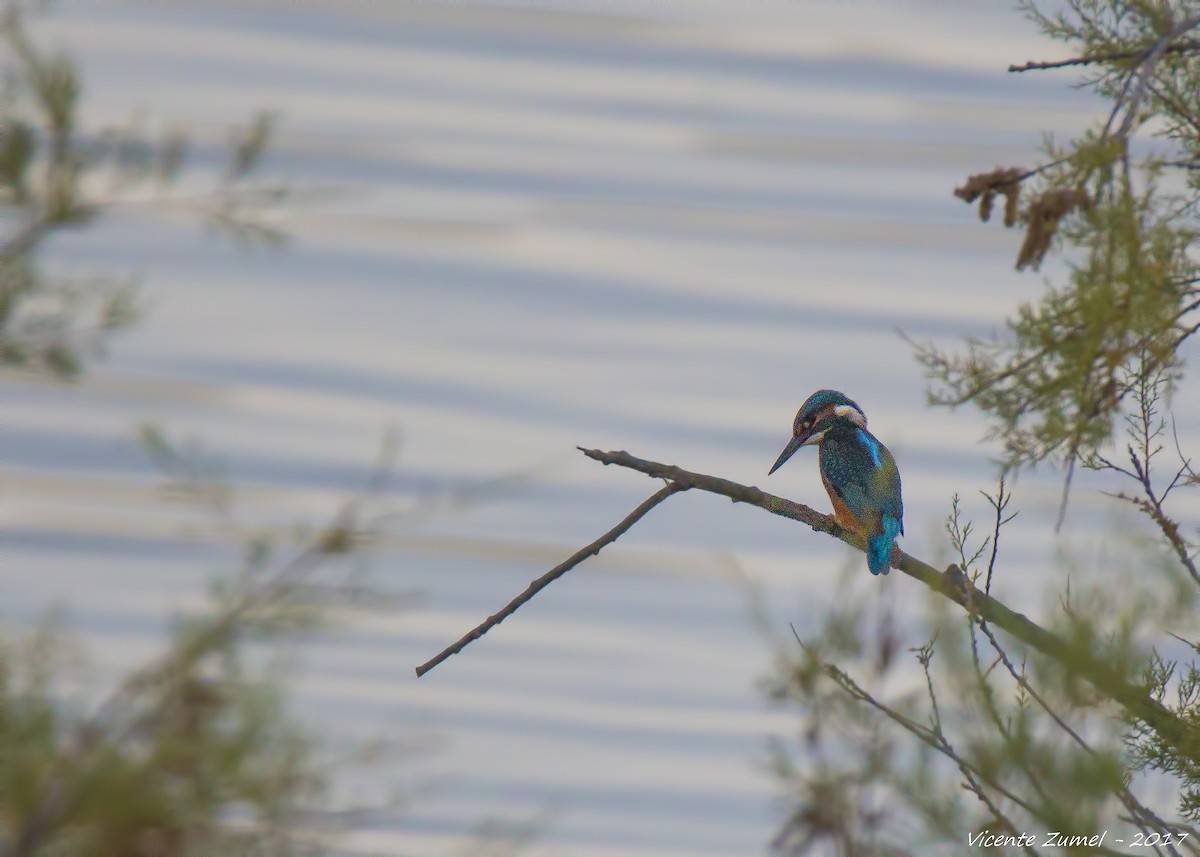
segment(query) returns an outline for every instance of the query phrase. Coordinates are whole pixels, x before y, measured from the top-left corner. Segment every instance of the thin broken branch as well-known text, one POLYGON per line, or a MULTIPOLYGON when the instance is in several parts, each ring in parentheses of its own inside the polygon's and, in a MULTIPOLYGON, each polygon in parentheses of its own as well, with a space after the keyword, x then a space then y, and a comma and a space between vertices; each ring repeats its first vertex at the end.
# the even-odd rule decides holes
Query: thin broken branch
POLYGON ((601 549, 619 538, 649 511, 672 495, 687 488, 672 482, 645 501, 608 532, 548 572, 532 582, 522 593, 511 601, 500 611, 493 615, 433 658, 416 668, 416 676, 420 677, 485 634, 526 603, 542 589, 588 558, 597 555, 601 549))

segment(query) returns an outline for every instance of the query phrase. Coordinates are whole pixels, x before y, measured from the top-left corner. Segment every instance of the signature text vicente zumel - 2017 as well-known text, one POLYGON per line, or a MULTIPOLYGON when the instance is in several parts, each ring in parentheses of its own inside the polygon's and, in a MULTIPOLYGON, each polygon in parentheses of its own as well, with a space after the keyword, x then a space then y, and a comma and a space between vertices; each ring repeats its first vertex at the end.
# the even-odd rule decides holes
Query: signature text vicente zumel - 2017
MULTIPOLYGON (((1067 848, 1089 847, 1097 848, 1102 846, 1109 834, 1107 830, 1090 836, 1068 834, 1057 830, 1042 834, 1024 833, 999 833, 990 831, 968 834, 969 847, 988 848, 1014 847, 1067 848)), ((1129 839, 1112 838, 1111 842, 1131 848, 1180 845, 1189 833, 1172 831, 1164 833, 1152 833, 1138 832, 1129 839)))

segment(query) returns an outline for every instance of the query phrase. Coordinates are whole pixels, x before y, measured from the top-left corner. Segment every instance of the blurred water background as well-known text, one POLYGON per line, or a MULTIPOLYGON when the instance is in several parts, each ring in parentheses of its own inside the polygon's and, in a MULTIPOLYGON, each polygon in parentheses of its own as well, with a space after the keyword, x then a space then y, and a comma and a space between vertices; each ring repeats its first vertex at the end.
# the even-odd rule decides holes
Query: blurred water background
MULTIPOLYGON (((657 509, 617 545, 557 583, 498 629, 418 682, 412 668, 505 603, 534 577, 604 531, 659 486, 647 478, 584 460, 576 444, 620 450, 753 484, 825 508, 812 452, 766 479, 800 401, 821 386, 855 397, 901 465, 910 553, 943 558, 941 524, 956 491, 980 519, 994 472, 978 415, 927 410, 920 370, 897 331, 945 344, 990 331, 1043 281, 1011 270, 1020 236, 978 220, 950 191, 969 173, 1033 161, 1040 132, 1074 133, 1095 117, 1096 105, 1057 75, 1005 75, 1007 64, 1060 54, 1002 2, 799 2, 791 3, 63 3, 31 25, 38 37, 67 47, 82 64, 85 123, 94 128, 130 118, 187 125, 199 145, 182 193, 220 171, 229 128, 262 107, 280 114, 265 171, 300 186, 338 188, 338 196, 289 209, 285 249, 240 248, 197 229, 193 218, 156 207, 117 206, 97 226, 55 238, 47 258, 60 270, 140 274, 148 313, 102 365, 74 387, 3 380, 3 618, 25 628, 56 603, 94 647, 99 676, 112 678, 154 651, 172 611, 199 604, 207 578, 230 567, 233 555, 186 510, 164 506, 134 428, 143 419, 198 439, 227 462, 241 517, 250 522, 316 522, 368 476, 384 428, 402 431, 401 461, 384 498, 398 510, 461 490, 478 501, 398 523, 369 561, 376 586, 422 597, 416 608, 350 618, 306 647, 296 696, 304 714, 333 735, 437 733, 446 746, 403 770, 419 794, 406 818, 361 829, 347 845, 378 853, 448 854, 482 818, 546 820, 532 854, 713 855, 761 852, 780 816, 775 786, 763 768, 767 736, 792 737, 799 725, 766 705, 755 685, 769 659, 732 565, 761 587, 772 615, 803 629, 821 614, 847 561, 861 586, 886 587, 901 606, 920 603, 908 578, 868 579, 861 559, 801 527, 711 496, 684 495, 657 509), (516 473, 523 476, 479 493, 470 487, 516 473)), ((1058 473, 1022 477, 998 588, 1010 605, 1037 613, 1054 558, 1058 473)), ((1075 493, 1072 530, 1082 547, 1109 515, 1084 475, 1075 493)), ((1197 427, 1200 406, 1186 394, 1175 401, 1182 424, 1197 427)))

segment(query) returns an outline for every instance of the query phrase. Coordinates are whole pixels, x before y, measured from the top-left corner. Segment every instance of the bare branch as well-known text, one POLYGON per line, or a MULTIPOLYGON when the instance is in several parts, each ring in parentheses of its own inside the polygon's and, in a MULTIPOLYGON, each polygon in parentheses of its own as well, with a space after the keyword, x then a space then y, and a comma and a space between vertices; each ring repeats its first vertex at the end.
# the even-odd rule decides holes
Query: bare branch
MULTIPOLYGON (((933 717, 933 733, 948 750, 954 750, 945 734, 930 669, 933 653, 933 640, 917 651, 917 657, 924 671, 928 695, 931 702, 933 717)), ((966 782, 966 788, 974 794, 989 810, 993 818, 1001 822, 1010 830, 1017 830, 1014 824, 985 791, 975 772, 968 766, 959 762, 958 767, 966 782)), ((1037 851, 1022 838, 1022 849, 1027 854, 1036 857, 1037 851)))
POLYGON ((1173 161, 1164 161, 1160 163, 1163 166, 1187 170, 1196 170, 1200 171, 1200 160, 1185 161, 1179 160, 1173 161))
MULTIPOLYGON (((1149 696, 1145 687, 1134 684, 1087 647, 1074 644, 1043 628, 974 586, 954 567, 943 572, 895 547, 891 557, 891 566, 923 583, 937 593, 994 624, 1021 642, 1054 659, 1076 674, 1086 679, 1100 691, 1120 704, 1157 733, 1167 744, 1178 747, 1191 747, 1194 729, 1161 703, 1149 696)), ((735 502, 744 502, 781 516, 804 523, 816 531, 828 534, 860 550, 865 548, 854 534, 841 528, 834 519, 801 504, 722 478, 687 471, 677 467, 638 458, 626 452, 610 452, 581 448, 585 455, 600 462, 633 469, 655 478, 668 479, 686 489, 698 489, 725 496, 735 502)))
MULTIPOLYGON (((1098 54, 1055 61, 1033 61, 1018 65, 1014 64, 1009 66, 1007 71, 1011 73, 1019 73, 1036 70, 1047 70, 1075 66, 1081 66, 1105 62, 1144 57, 1148 55, 1148 51, 1122 51, 1098 54)), ((1164 54, 1200 52, 1200 39, 1186 39, 1166 45, 1163 50, 1164 54)))
POLYGON ((588 558, 598 554, 602 548, 615 541, 628 530, 649 511, 672 495, 689 487, 675 482, 671 482, 645 501, 608 532, 534 581, 518 596, 502 609, 434 657, 416 668, 416 675, 420 677, 485 634, 535 596, 539 591, 588 558))
MULTIPOLYGON (((1086 647, 1073 644, 1033 622, 977 588, 954 565, 942 572, 894 547, 890 562, 891 566, 916 579, 943 596, 1060 663, 1117 702, 1153 730, 1170 746, 1188 747, 1194 729, 1156 699, 1148 695, 1145 687, 1133 684, 1086 647)), ((810 526, 813 530, 830 535, 862 551, 866 547, 856 535, 840 527, 835 520, 804 505, 735 482, 636 457, 624 451, 614 452, 580 448, 587 456, 602 463, 626 467, 670 483, 639 506, 616 527, 534 582, 506 607, 416 670, 419 677, 465 647, 518 609, 549 583, 621 536, 649 510, 673 494, 693 488, 724 496, 735 502, 743 502, 810 526)))
POLYGON ((985 585, 985 593, 990 594, 1001 528, 1016 517, 1017 513, 1005 517, 1004 514, 1012 498, 1011 492, 1006 492, 1004 476, 1000 476, 997 493, 994 497, 984 492, 980 492, 995 510, 995 519, 994 530, 991 540, 991 551, 988 564, 985 585))

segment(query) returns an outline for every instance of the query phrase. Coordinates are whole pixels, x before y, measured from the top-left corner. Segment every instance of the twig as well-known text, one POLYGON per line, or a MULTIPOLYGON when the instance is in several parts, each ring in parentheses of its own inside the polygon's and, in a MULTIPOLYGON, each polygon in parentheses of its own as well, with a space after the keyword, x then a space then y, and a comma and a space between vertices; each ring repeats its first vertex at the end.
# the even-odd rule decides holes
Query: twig
POLYGON ((1165 429, 1165 423, 1152 430, 1155 414, 1154 405, 1159 382, 1142 376, 1136 389, 1138 404, 1137 425, 1131 417, 1129 434, 1141 443, 1141 455, 1131 443, 1127 448, 1133 471, 1115 466, 1103 458, 1099 459, 1102 463, 1134 480, 1141 487, 1144 497, 1136 497, 1120 492, 1109 495, 1134 505, 1152 520, 1169 543, 1193 581, 1200 585, 1200 570, 1191 555, 1191 547, 1180 532, 1179 524, 1166 513, 1164 503, 1170 493, 1177 485, 1185 472, 1191 473, 1190 462, 1183 456, 1173 422, 1172 427, 1176 449, 1183 464, 1160 496, 1155 489, 1151 469, 1153 457, 1162 450, 1162 446, 1151 447, 1165 429))
POLYGON ((1177 454, 1182 463, 1182 469, 1186 472, 1194 479, 1200 478, 1191 466, 1190 459, 1186 458, 1181 448, 1179 441, 1176 421, 1172 418, 1172 433, 1177 454))
POLYGON ((995 518, 994 531, 991 540, 991 552, 988 564, 985 583, 985 593, 990 595, 995 563, 998 552, 998 545, 1001 528, 1016 517, 1016 513, 1004 518, 1004 513, 1011 500, 1011 493, 1006 494, 1004 477, 1000 476, 997 495, 993 497, 985 492, 981 492, 995 510, 995 518))
POLYGON ((1063 486, 1054 532, 1059 533, 1065 521, 1073 477, 1079 453, 1078 448, 1078 440, 1072 446, 1068 454, 1068 466, 1063 486))
MULTIPOLYGON (((1098 54, 1055 61, 1033 61, 1018 65, 1014 64, 1009 66, 1007 71, 1011 73, 1020 73, 1028 71, 1056 69, 1073 66, 1079 66, 1111 61, 1137 58, 1147 56, 1148 52, 1144 50, 1123 51, 1098 54)), ((1163 53, 1187 53, 1200 50, 1200 39, 1187 39, 1164 46, 1163 53)))
MULTIPOLYGON (((1003 657, 997 657, 985 672, 982 667, 978 650, 977 626, 987 631, 987 621, 979 616, 976 605, 972 602, 966 617, 970 635, 972 664, 987 716, 1007 745, 1013 748, 1015 761, 1042 800, 1048 802, 1052 800, 1040 781, 1038 771, 1030 764, 1027 751, 1024 747, 1019 746, 997 705, 994 692, 987 678, 998 663, 1002 663, 1003 657)), ((990 594, 1001 528, 1017 514, 1005 518, 1003 513, 1009 502, 1011 495, 1005 493, 1004 479, 1001 475, 997 495, 993 496, 984 491, 980 492, 995 510, 995 520, 993 534, 988 540, 992 547, 985 580, 985 593, 990 594)))
POLYGON ((500 611, 493 615, 434 657, 416 668, 416 675, 420 677, 485 634, 526 603, 542 589, 588 558, 598 554, 604 547, 618 539, 649 511, 672 495, 689 487, 676 482, 671 482, 647 499, 618 524, 602 536, 529 584, 525 591, 512 600, 500 611))
POLYGON ((1195 131, 1200 132, 1200 118, 1193 117, 1187 105, 1181 103, 1152 82, 1148 85, 1150 92, 1154 95, 1175 113, 1180 120, 1190 125, 1195 131))
POLYGON ((1020 182, 1040 174, 1055 167, 1059 166, 1070 161, 1070 156, 1065 156, 1054 160, 1025 171, 1014 180, 1020 182))
MULTIPOLYGON (((1146 55, 1140 64, 1138 80, 1127 100, 1126 115, 1117 133, 1118 138, 1127 138, 1137 117, 1138 108, 1147 86, 1159 61, 1175 39, 1200 25, 1200 16, 1194 16, 1174 27, 1160 38, 1146 55)), ((1200 42, 1189 40, 1192 50, 1200 50, 1200 42)))
MULTIPOLYGON (((922 666, 926 680, 928 695, 931 701, 934 727, 932 731, 945 748, 954 751, 953 747, 945 734, 931 674, 930 665, 933 654, 933 640, 917 652, 917 657, 922 666)), ((967 787, 987 808, 994 818, 1006 825, 1009 830, 1016 830, 1015 826, 984 790, 974 771, 960 762, 958 768, 966 781, 967 787)), ((1036 857, 1037 853, 1030 844, 1022 840, 1022 847, 1026 854, 1036 857)))

